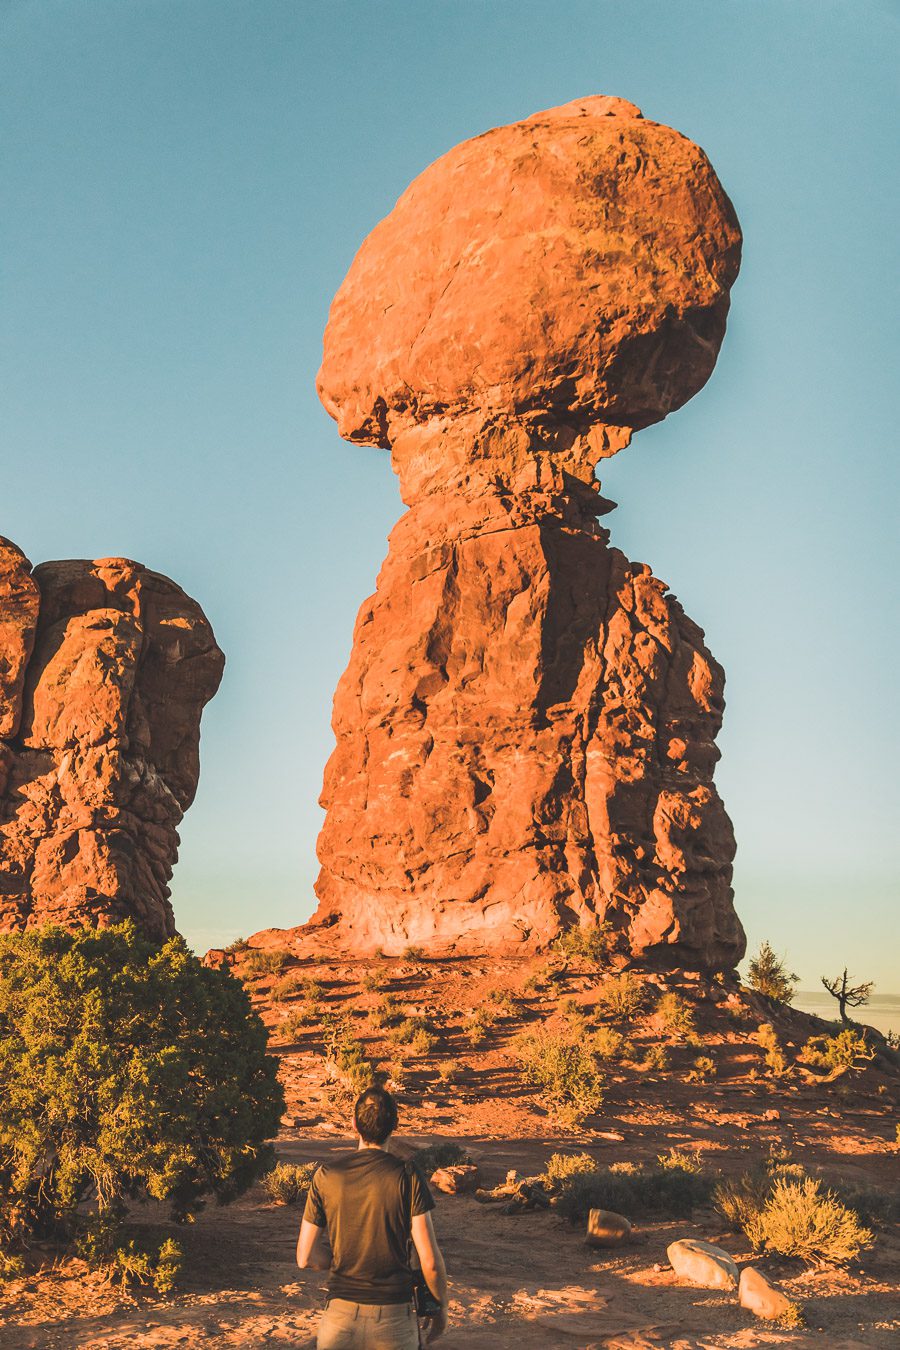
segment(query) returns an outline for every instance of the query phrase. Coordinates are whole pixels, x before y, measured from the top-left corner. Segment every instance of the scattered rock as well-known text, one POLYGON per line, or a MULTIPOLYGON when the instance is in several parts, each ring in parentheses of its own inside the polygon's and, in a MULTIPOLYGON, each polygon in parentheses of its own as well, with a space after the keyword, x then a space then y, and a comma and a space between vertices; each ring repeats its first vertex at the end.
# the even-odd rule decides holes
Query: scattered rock
POLYGON ((458 1164, 437 1169, 430 1178, 431 1185, 437 1190, 447 1194, 461 1194, 474 1192, 477 1188, 478 1174, 478 1167, 474 1164, 458 1164))
POLYGON ((332 305, 317 388, 346 439, 388 448, 409 510, 393 531, 375 595, 359 611, 351 659, 334 699, 335 749, 325 772, 317 912, 308 930, 337 950, 521 950, 543 946, 568 924, 610 921, 620 951, 674 967, 732 968, 745 950, 731 889, 733 830, 712 782, 725 681, 697 626, 649 569, 610 547, 594 466, 697 392, 711 373, 721 342, 742 239, 733 209, 702 150, 621 99, 597 96, 549 110, 459 145, 420 175, 360 249, 332 305))
POLYGON ((677 1276, 697 1286, 710 1289, 733 1290, 738 1288, 739 1279, 737 1266, 729 1254, 720 1248, 700 1240, 683 1239, 670 1244, 667 1249, 667 1257, 677 1276))
POLYGON ((791 1314, 796 1308, 796 1304, 754 1267, 748 1266, 741 1271, 739 1283, 739 1303, 760 1318, 770 1320, 776 1320, 791 1314))
POLYGON ((200 711, 219 686, 224 660, 201 608, 170 580, 127 559, 55 562, 32 568, 23 554, 6 540, 0 542, 0 823, 0 932, 43 924, 94 925, 131 918, 148 934, 161 939, 175 932, 168 885, 178 848, 177 828, 196 791, 199 774, 200 711))
POLYGON ((618 1246, 628 1239, 632 1231, 632 1224, 627 1218, 614 1212, 591 1208, 588 1218, 586 1240, 589 1246, 605 1248, 618 1246))

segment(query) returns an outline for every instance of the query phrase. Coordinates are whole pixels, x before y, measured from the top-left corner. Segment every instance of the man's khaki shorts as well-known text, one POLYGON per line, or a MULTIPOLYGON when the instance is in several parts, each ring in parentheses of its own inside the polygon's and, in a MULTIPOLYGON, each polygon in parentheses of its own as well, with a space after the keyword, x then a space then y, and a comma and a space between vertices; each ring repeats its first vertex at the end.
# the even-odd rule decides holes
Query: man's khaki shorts
POLYGON ((360 1304, 337 1298, 331 1298, 323 1315, 317 1338, 317 1350, 418 1350, 419 1340, 417 1320, 411 1303, 383 1305, 360 1304))

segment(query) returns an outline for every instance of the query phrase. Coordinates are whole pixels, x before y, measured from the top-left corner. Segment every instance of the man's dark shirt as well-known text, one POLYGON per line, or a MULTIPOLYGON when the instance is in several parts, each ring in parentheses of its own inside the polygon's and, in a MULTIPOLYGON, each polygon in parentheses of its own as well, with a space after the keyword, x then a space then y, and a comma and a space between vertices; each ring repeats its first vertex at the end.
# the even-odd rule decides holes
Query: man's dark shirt
POLYGON ((361 1149, 319 1166, 311 1181, 303 1218, 320 1227, 326 1227, 333 1254, 332 1271, 328 1286, 330 1296, 365 1304, 401 1304, 412 1298, 413 1277, 409 1261, 411 1215, 422 1215, 435 1207, 428 1185, 418 1168, 379 1149, 361 1149))

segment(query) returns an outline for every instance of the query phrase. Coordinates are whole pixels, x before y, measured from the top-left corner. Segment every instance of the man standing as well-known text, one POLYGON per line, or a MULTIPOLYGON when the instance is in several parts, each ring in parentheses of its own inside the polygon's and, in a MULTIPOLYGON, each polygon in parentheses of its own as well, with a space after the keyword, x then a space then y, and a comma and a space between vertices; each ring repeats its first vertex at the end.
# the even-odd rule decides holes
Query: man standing
POLYGON ((353 1112, 359 1148, 319 1167, 312 1178, 297 1244, 297 1261, 299 1268, 331 1269, 327 1306, 318 1330, 317 1350, 416 1350, 420 1344, 418 1322, 413 1303, 414 1276, 410 1264, 410 1243, 414 1245, 425 1280, 440 1309, 430 1320, 429 1344, 444 1333, 447 1316, 447 1283, 445 1265, 437 1243, 430 1214, 434 1202, 425 1179, 415 1165, 396 1158, 385 1147, 398 1124, 396 1100, 382 1088, 370 1087, 359 1096, 353 1112), (326 1228, 331 1251, 324 1242, 326 1228))

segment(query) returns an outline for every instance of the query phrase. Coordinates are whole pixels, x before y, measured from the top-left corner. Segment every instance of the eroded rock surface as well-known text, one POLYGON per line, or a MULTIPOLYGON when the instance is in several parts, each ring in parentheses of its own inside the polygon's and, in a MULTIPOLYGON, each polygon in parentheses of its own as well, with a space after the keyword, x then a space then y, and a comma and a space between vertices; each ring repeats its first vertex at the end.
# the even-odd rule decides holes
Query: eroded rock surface
POLYGON ((178 851, 177 826, 195 794, 199 773, 200 711, 219 686, 224 660, 201 608, 168 579, 124 558, 48 563, 32 569, 20 550, 0 539, 0 860, 0 930, 8 931, 47 922, 101 924, 132 916, 146 932, 160 937, 175 932, 168 885, 178 851))
POLYGON ((614 506, 599 495, 595 463, 627 445, 633 430, 663 417, 701 388, 716 363, 741 239, 734 212, 702 150, 621 100, 596 97, 547 112, 458 146, 420 176, 364 244, 332 306, 318 387, 347 438, 389 447, 408 510, 392 533, 375 594, 359 612, 350 664, 336 692, 333 722, 337 744, 325 774, 316 925, 328 925, 329 942, 354 948, 500 949, 545 943, 570 925, 610 922, 621 952, 670 965, 730 967, 742 956, 744 939, 732 906, 733 833, 712 781, 723 702, 723 673, 704 644, 703 633, 645 565, 629 563, 597 520, 614 506))

